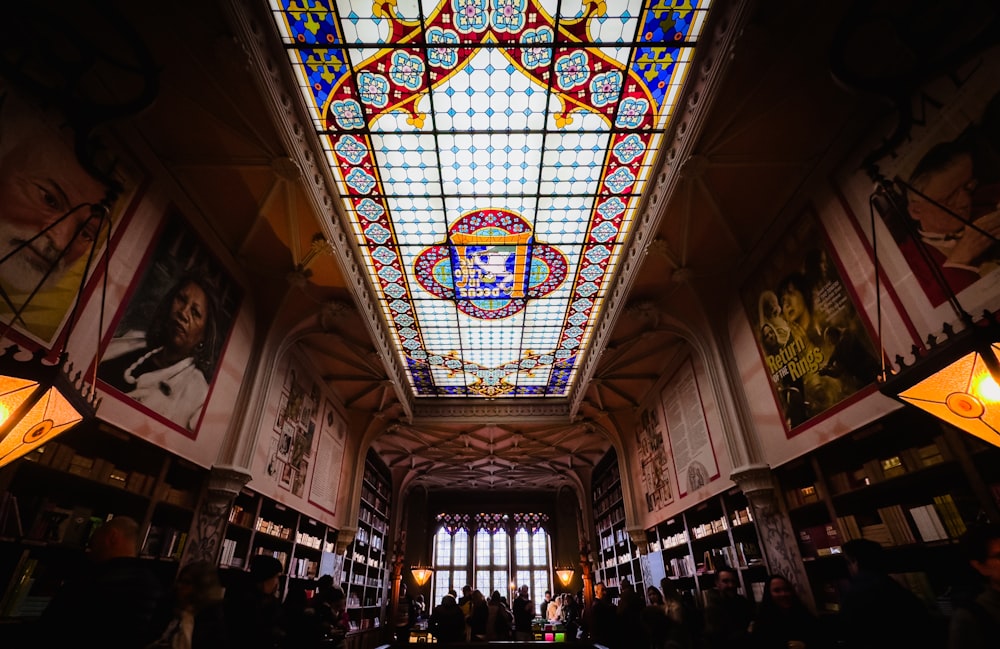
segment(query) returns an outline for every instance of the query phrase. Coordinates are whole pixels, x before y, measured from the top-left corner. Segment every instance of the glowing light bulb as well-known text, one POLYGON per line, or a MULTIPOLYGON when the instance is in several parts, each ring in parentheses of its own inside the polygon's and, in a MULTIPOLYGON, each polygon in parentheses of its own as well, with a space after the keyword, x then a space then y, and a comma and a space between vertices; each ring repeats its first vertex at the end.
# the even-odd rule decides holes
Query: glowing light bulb
POLYGON ((977 397, 983 401, 996 403, 1000 402, 1000 387, 991 374, 985 372, 974 380, 972 393, 977 397))
POLYGON ((10 411, 6 405, 0 403, 0 426, 6 423, 7 420, 10 415, 10 411))

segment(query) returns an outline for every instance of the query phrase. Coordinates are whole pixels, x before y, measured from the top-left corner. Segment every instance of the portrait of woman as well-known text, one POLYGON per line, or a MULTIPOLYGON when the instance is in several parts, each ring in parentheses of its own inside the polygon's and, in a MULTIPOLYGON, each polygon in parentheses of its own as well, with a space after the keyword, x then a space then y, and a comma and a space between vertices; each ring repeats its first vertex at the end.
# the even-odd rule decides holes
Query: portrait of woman
POLYGON ((126 400, 131 400, 191 433, 197 429, 222 349, 229 332, 238 301, 234 287, 179 219, 171 218, 167 222, 151 260, 101 357, 97 372, 98 379, 114 394, 126 400))

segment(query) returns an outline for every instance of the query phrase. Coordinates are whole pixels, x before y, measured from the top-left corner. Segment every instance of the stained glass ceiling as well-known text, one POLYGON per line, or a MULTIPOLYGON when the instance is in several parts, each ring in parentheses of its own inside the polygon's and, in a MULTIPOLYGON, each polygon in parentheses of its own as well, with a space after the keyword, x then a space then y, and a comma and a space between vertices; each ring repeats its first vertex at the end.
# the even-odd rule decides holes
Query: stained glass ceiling
POLYGON ((708 0, 541 1, 537 0, 330 0, 271 0, 274 18, 339 189, 346 212, 415 397, 560 398, 570 395, 607 292, 617 271, 707 13, 708 0))

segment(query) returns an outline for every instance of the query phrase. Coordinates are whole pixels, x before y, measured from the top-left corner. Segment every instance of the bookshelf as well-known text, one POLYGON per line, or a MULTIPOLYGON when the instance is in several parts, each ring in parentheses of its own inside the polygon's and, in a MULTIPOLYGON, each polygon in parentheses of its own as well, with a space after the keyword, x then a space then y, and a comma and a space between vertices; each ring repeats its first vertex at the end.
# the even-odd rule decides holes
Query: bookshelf
POLYGON ((634 586, 637 592, 644 593, 645 589, 638 548, 632 541, 626 528, 619 469, 616 452, 612 448, 594 469, 593 490, 594 513, 598 544, 596 549, 598 558, 595 568, 597 574, 596 581, 604 583, 614 603, 618 602, 620 584, 626 580, 634 586))
POLYGON ((232 505, 219 559, 219 567, 225 571, 246 569, 252 555, 265 554, 280 559, 286 575, 281 587, 283 594, 294 580, 306 582, 307 592, 321 574, 333 574, 333 562, 325 561, 335 553, 337 531, 329 526, 245 487, 237 496, 232 505))
POLYGON ((182 555, 207 476, 208 471, 139 438, 101 423, 70 431, 0 470, 0 583, 7 584, 0 600, 0 622, 27 622, 39 616, 63 578, 83 565, 85 548, 93 530, 112 516, 127 515, 139 522, 141 533, 140 557, 149 561, 150 567, 166 584, 171 583, 182 555))
POLYGON ((647 531, 651 575, 670 577, 681 594, 697 599, 704 590, 713 587, 717 568, 726 565, 738 570, 741 592, 759 602, 767 572, 749 503, 737 487, 725 493, 711 497, 680 514, 659 524, 647 531))
POLYGON ((887 549, 890 573, 925 601, 931 611, 944 616, 951 610, 944 593, 959 586, 967 567, 957 544, 968 525, 983 518, 995 518, 997 503, 991 495, 991 485, 1000 482, 996 467, 1000 451, 951 429, 915 409, 903 409, 861 430, 840 438, 776 470, 790 520, 796 535, 819 611, 837 613, 848 576, 841 550, 844 542, 856 538, 872 539, 887 549))
POLYGON ((365 461, 357 532, 354 539, 347 547, 344 562, 344 580, 347 586, 348 610, 351 622, 351 632, 362 632, 383 627, 385 623, 389 567, 387 552, 389 533, 390 495, 391 485, 387 468, 374 452, 369 451, 365 461))

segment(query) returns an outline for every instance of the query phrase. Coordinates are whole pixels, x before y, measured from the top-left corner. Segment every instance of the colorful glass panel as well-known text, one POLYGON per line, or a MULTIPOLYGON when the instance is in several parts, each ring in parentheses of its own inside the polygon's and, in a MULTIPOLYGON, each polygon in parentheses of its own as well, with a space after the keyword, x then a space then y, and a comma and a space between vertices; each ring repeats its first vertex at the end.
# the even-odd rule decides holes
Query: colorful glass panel
POLYGON ((271 0, 275 20, 339 189, 356 240, 416 397, 568 397, 626 243, 707 13, 708 0, 623 0, 577 4, 538 0, 445 0, 441 2, 271 0))

